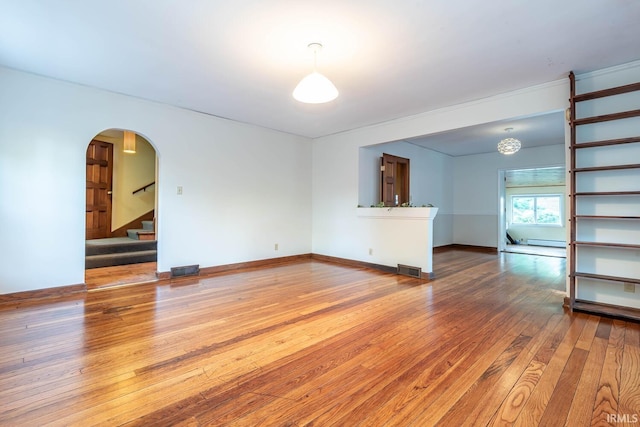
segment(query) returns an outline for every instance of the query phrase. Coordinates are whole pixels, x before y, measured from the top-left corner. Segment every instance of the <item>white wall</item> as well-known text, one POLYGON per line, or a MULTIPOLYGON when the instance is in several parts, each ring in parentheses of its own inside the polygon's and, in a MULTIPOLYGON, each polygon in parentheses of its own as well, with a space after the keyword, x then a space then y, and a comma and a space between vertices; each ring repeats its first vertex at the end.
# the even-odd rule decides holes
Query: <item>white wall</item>
MULTIPOLYGON (((313 147, 313 252, 333 256, 395 266, 394 259, 388 258, 382 259, 368 253, 371 230, 362 219, 357 218, 354 206, 359 203, 359 172, 356 166, 360 158, 359 148, 387 142, 436 133, 468 126, 511 118, 564 110, 568 105, 568 78, 555 82, 384 123, 314 140, 313 147)), ((497 238, 497 167, 511 167, 493 154, 487 157, 491 165, 480 165, 484 158, 477 156, 459 162, 457 158, 452 161, 453 167, 449 172, 445 167, 437 178, 438 185, 453 179, 453 243, 464 243, 495 247, 497 238), (471 170, 465 171, 462 179, 454 178, 461 169, 463 162, 469 162, 471 170), (476 194, 477 188, 490 181, 488 190, 476 194), (472 188, 460 188, 469 184, 471 179, 480 179, 472 188), (469 196, 461 198, 457 196, 458 189, 469 196), (482 197, 487 192, 491 192, 490 201, 482 197), (468 232, 464 230, 458 233, 457 227, 467 227, 468 232)), ((563 146, 558 146, 530 152, 538 161, 523 161, 515 167, 549 165, 549 158, 557 158, 559 165, 563 163, 563 146)), ((389 253, 401 254, 407 250, 402 241, 412 234, 410 229, 406 234, 386 243, 391 249, 389 253)), ((434 222, 434 246, 443 236, 436 236, 439 213, 434 222)), ((524 148, 522 157, 529 155, 524 148)), ((451 228, 450 224, 444 224, 443 228, 451 228)))
MULTIPOLYGON (((159 271, 166 271, 175 266, 198 263, 203 267, 307 252, 394 265, 394 259, 379 259, 367 253, 372 230, 356 216, 359 193, 359 148, 494 121, 564 110, 568 105, 568 83, 567 79, 318 139, 310 143, 307 139, 212 117, 159 104, 0 68, 0 232, 3 255, 0 259, 0 294, 80 283, 84 282, 84 214, 85 148, 92 137, 106 128, 124 128, 137 131, 153 144, 159 155, 158 213, 159 271), (184 195, 176 195, 176 186, 183 186, 184 195), (278 243, 281 249, 275 253, 273 244, 278 243)), ((496 153, 454 159, 451 173, 443 169, 441 180, 453 179, 453 220, 443 228, 454 228, 453 242, 496 247, 497 228, 497 170, 549 165, 551 159, 561 159, 565 152, 559 146, 520 150, 523 155, 508 161, 496 153)), ((387 242, 390 254, 406 251, 402 236, 396 241, 387 242)))
POLYGON ((506 156, 497 152, 477 155, 463 156, 454 158, 453 178, 454 186, 454 242, 459 244, 498 248, 498 228, 499 202, 498 195, 499 171, 510 169, 524 169, 563 165, 565 161, 565 146, 557 144, 548 146, 524 148, 514 155, 506 156))
POLYGON ((419 206, 431 204, 439 208, 438 213, 434 221, 434 229, 433 242, 434 246, 443 246, 453 243, 452 213, 453 209, 453 186, 451 177, 453 158, 443 154, 402 141, 389 143, 363 147, 359 151, 359 193, 358 204, 364 206, 376 205, 380 200, 380 159, 383 153, 390 154, 410 159, 410 183, 411 201, 414 206, 419 206))
POLYGON ((434 220, 439 208, 431 207, 400 207, 366 208, 355 208, 359 226, 365 230, 363 243, 368 245, 369 256, 376 259, 375 263, 390 266, 401 264, 420 268, 423 275, 430 275, 433 271, 433 232, 434 220), (400 244, 403 250, 397 250, 400 244))
POLYGON ((136 153, 123 153, 123 139, 116 139, 110 142, 114 144, 112 212, 112 231, 117 229, 127 224, 155 208, 156 186, 151 186, 146 190, 133 194, 134 191, 155 181, 156 154, 153 146, 140 136, 136 134, 136 153))
POLYGON ((85 156, 87 144, 97 133, 110 128, 131 129, 142 135, 155 146, 159 157, 158 210, 158 271, 167 271, 174 266, 197 264, 203 267, 311 252, 311 218, 311 144, 308 139, 220 119, 164 105, 0 68, 0 232, 3 255, 0 259, 0 294, 84 283, 85 156), (184 195, 176 195, 176 186, 183 186, 184 195), (274 243, 279 243, 279 252, 274 250, 274 243))

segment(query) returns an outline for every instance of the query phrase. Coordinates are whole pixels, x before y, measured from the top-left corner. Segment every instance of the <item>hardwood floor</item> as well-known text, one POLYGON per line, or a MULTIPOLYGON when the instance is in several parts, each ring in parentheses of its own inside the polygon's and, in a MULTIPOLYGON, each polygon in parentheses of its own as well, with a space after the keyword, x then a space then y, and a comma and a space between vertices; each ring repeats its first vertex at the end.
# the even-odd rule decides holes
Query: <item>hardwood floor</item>
POLYGON ((156 278, 157 262, 148 262, 146 263, 141 263, 118 266, 103 267, 85 270, 85 283, 89 291, 101 288, 125 285, 136 283, 136 284, 150 282, 155 282, 159 280, 156 278))
POLYGON ((640 409, 640 325, 581 313, 570 314, 563 310, 565 259, 513 254, 491 254, 452 250, 434 255, 436 280, 425 282, 412 278, 311 260, 205 278, 96 289, 82 295, 46 300, 0 304, 0 425, 127 425, 218 425, 413 426, 504 425, 537 426, 635 425, 640 409))

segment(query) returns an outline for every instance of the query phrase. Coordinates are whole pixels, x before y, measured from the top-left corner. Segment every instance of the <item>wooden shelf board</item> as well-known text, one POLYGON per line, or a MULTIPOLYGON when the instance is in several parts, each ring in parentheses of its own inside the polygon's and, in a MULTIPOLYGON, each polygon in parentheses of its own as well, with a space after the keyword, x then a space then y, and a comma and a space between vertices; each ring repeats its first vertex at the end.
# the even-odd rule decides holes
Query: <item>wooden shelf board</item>
POLYGON ((626 85, 612 88, 596 91, 580 94, 573 97, 573 102, 580 102, 599 98, 617 95, 631 92, 640 90, 640 83, 634 83, 626 85))
POLYGON ((636 169, 640 168, 640 164, 627 164, 623 165, 600 166, 594 167, 587 167, 577 168, 573 169, 573 172, 593 172, 600 171, 619 170, 632 169, 636 169))
POLYGON ((578 241, 572 243, 579 246, 591 246, 608 247, 612 248, 633 249, 640 249, 640 245, 636 244, 628 244, 616 243, 600 242, 578 241))
POLYGON ((609 114, 597 116, 583 118, 574 120, 572 124, 575 126, 611 121, 618 120, 640 116, 640 110, 631 110, 627 111, 609 114))
POLYGON ((573 277, 592 278, 590 279, 604 280, 629 283, 640 284, 640 279, 636 278, 629 278, 616 276, 602 275, 598 274, 590 273, 575 272, 572 276, 573 277))
POLYGON ((634 137, 615 139, 595 141, 581 143, 576 143, 570 147, 573 149, 579 149, 599 147, 617 145, 625 144, 636 143, 640 142, 640 136, 634 137))
POLYGON ((618 216, 608 215, 604 216, 594 215, 577 215, 573 216, 576 218, 587 219, 603 219, 624 220, 636 220, 640 219, 640 216, 618 216))
POLYGON ((636 219, 640 219, 640 216, 627 216, 605 215, 575 215, 574 218, 589 219, 629 219, 633 220, 636 219))
POLYGON ((625 196, 640 195, 640 191, 619 191, 617 192, 579 192, 573 193, 577 196, 625 196))
POLYGON ((640 321, 640 310, 628 307, 618 306, 598 303, 580 300, 576 300, 573 304, 573 310, 581 311, 591 313, 633 320, 636 321, 640 321))

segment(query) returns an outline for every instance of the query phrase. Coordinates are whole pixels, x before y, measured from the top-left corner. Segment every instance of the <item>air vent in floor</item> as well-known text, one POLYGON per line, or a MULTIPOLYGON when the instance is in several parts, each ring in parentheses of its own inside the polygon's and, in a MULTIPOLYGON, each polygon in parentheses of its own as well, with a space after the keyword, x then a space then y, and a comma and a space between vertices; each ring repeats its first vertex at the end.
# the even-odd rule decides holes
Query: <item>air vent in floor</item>
POLYGON ((422 275, 421 268, 412 266, 398 264, 397 269, 397 273, 399 274, 417 278, 422 278, 422 275))
POLYGON ((177 277, 192 276, 200 274, 199 273, 199 265, 189 265, 191 266, 187 266, 175 267, 171 268, 171 276, 172 278, 177 277))

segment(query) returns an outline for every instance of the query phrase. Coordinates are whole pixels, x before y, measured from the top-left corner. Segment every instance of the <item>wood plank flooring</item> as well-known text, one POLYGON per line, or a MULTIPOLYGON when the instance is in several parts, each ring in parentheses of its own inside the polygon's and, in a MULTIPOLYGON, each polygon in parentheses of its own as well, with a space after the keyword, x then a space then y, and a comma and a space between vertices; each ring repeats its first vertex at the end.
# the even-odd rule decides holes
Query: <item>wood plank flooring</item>
POLYGON ((85 294, 54 299, 0 304, 0 426, 78 425, 171 426, 227 425, 234 426, 389 426, 600 425, 623 426, 640 425, 640 325, 563 310, 565 259, 515 254, 490 254, 453 250, 434 254, 435 281, 426 282, 407 277, 312 260, 197 279, 113 287, 97 286, 85 294))
POLYGON ((105 287, 111 287, 125 285, 133 283, 139 284, 140 283, 155 282, 159 280, 156 275, 157 265, 156 261, 155 262, 141 263, 118 266, 103 267, 85 270, 85 283, 89 291, 105 287))

